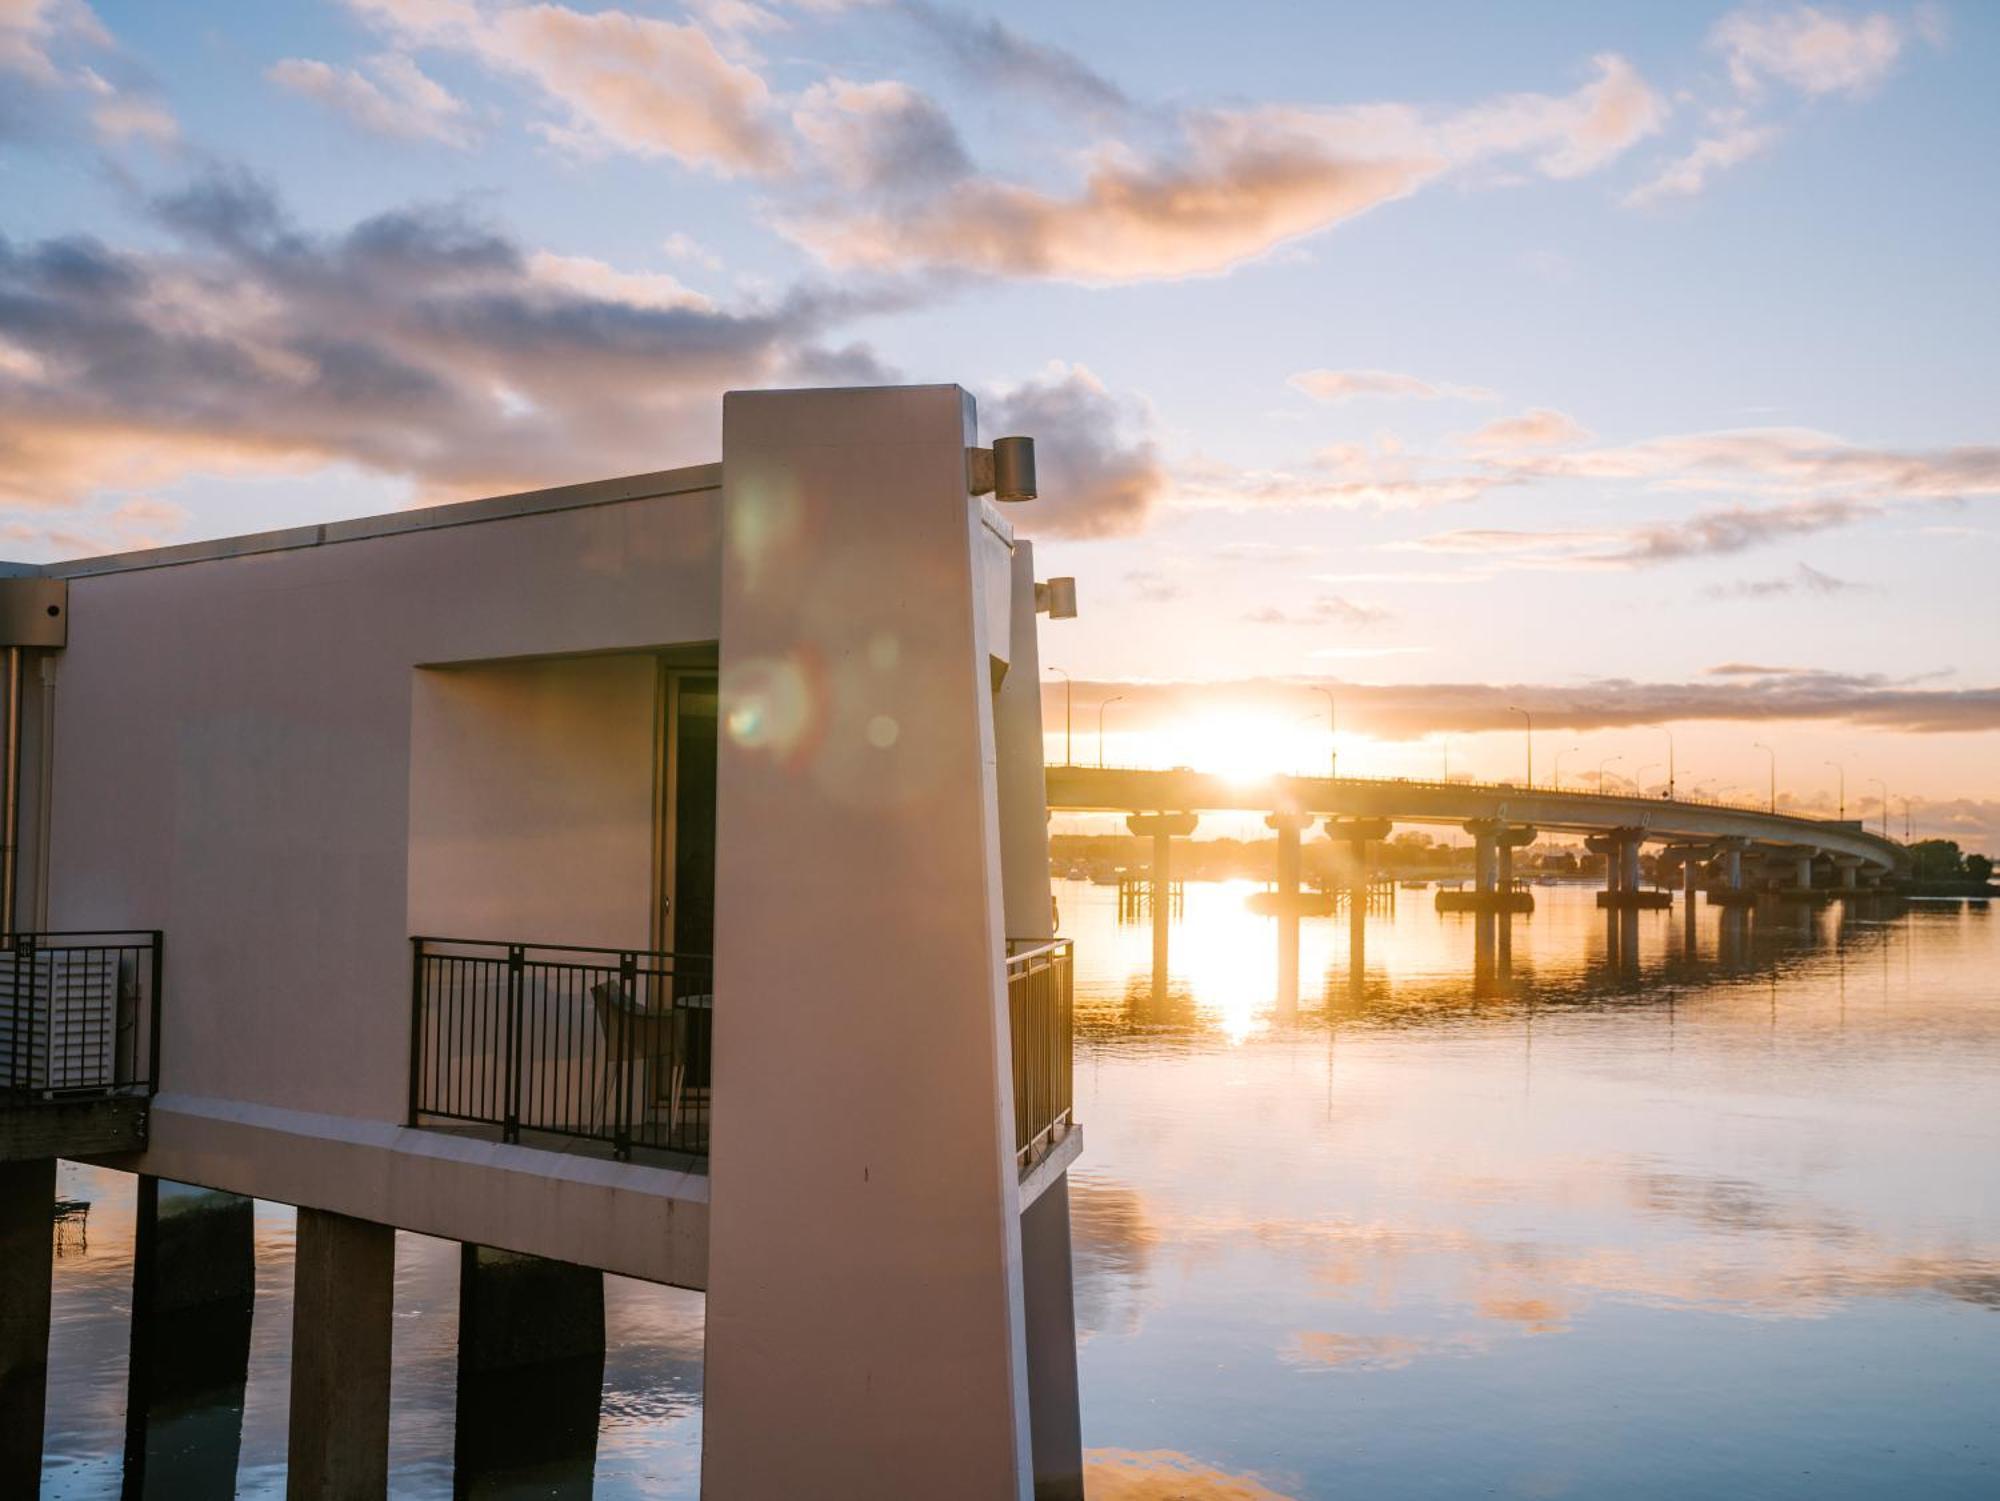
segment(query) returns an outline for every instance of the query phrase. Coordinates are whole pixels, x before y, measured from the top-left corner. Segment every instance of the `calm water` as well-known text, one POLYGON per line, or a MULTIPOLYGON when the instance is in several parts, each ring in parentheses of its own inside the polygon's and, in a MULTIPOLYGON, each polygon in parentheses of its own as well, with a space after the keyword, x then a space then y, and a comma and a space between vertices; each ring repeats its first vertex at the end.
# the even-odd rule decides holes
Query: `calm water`
MULTIPOLYGON (((1059 890, 1079 969, 1078 1109, 1088 1137, 1073 1183, 1085 1434, 1098 1499, 1448 1496, 1995 1496, 2000 1485, 2000 926, 1989 912, 1922 907, 1900 916, 1770 912, 1731 934, 1705 909, 1690 947, 1681 912, 1638 916, 1635 947, 1610 935, 1585 889, 1539 889, 1540 910, 1480 959, 1474 918, 1439 918, 1425 891, 1370 919, 1357 967, 1345 917, 1305 923, 1299 1003, 1279 1005, 1274 925, 1243 910, 1248 886, 1190 885, 1164 995, 1154 993, 1147 929, 1118 925, 1111 891, 1068 883, 1059 890)), ((122 1439, 132 1215, 130 1179, 66 1166, 62 1191, 93 1200, 87 1250, 70 1240, 58 1262, 46 1495, 115 1496, 122 1439)), ((701 1299, 613 1279, 597 1494, 610 1497, 693 1497, 698 1467, 701 1299)), ((401 1236, 392 1458, 398 1496, 449 1495, 457 1252, 449 1244, 401 1236)), ((245 1497, 282 1493, 292 1222, 288 1211, 266 1205, 238 1484, 245 1497)))

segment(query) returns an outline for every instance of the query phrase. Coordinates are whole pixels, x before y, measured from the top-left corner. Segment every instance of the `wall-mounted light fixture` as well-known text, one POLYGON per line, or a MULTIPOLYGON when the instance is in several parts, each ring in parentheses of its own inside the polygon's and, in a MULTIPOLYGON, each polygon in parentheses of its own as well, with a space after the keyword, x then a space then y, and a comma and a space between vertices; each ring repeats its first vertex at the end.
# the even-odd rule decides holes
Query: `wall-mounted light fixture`
POLYGON ((1046 613, 1053 619, 1074 619, 1077 615, 1076 585, 1074 577, 1056 577, 1044 582, 1037 582, 1035 586, 1035 606, 1037 613, 1046 613))
POLYGON ((1023 436, 997 438, 991 448, 975 447, 967 450, 969 492, 975 495, 993 494, 997 501, 1013 503, 1037 499, 1034 439, 1023 436))

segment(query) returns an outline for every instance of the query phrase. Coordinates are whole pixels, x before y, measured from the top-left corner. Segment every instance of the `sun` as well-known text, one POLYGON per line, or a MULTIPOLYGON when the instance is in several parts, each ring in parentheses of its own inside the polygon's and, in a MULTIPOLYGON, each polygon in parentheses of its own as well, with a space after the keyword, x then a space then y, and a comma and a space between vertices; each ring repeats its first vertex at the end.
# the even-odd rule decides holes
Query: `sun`
POLYGON ((1266 715, 1236 713, 1187 719, 1163 726, 1156 734, 1162 765, 1185 766, 1221 777, 1239 785, 1255 784, 1279 775, 1296 774, 1325 759, 1326 728, 1266 715))

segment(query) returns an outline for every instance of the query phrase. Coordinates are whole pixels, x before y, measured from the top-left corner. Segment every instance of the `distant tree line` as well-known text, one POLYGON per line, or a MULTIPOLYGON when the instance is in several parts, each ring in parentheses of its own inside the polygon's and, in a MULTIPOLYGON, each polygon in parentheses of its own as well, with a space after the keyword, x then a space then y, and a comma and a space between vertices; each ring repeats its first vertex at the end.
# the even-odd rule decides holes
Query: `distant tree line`
POLYGON ((1993 872, 1993 861, 1983 854, 1963 852, 1956 841, 1938 838, 1917 841, 1908 847, 1912 865, 1912 876, 1919 881, 1970 881, 1983 884, 1989 881, 1993 872))

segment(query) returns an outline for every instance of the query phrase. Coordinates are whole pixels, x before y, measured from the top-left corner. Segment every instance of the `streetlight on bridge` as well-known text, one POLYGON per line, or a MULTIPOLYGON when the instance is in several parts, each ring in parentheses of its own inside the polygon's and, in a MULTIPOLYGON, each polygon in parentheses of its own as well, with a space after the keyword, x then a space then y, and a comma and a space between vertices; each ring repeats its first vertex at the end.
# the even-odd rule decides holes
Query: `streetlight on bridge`
POLYGON ((1621 754, 1608 757, 1600 761, 1598 769, 1597 790, 1600 796, 1604 795, 1606 769, 1609 764, 1622 760, 1624 756, 1621 754))
POLYGON ((1647 771, 1659 768, 1663 763, 1645 763, 1635 774, 1634 784, 1636 792, 1643 794, 1644 788, 1644 777, 1647 771))
POLYGON ((1564 755, 1578 752, 1581 746, 1571 746, 1558 751, 1555 756, 1553 784, 1555 792, 1561 792, 1561 763, 1564 755))
POLYGON ((1526 743, 1526 766, 1525 787, 1529 790, 1533 790, 1532 761, 1532 716, 1529 710, 1509 705, 1508 712, 1520 713, 1524 716, 1526 743))
POLYGON ((1097 735, 1099 758, 1098 764, 1100 770, 1104 769, 1105 761, 1105 712, 1112 703, 1123 701, 1126 695, 1112 695, 1099 704, 1097 735))
POLYGON ((1675 796, 1676 784, 1674 736, 1670 728, 1662 726, 1662 733, 1666 736, 1668 751, 1667 768, 1668 772, 1667 795, 1670 800, 1675 796))
POLYGON ((1836 769, 1838 780, 1838 791, 1837 795, 1838 811, 1837 816, 1841 821, 1845 821, 1844 774, 1844 766, 1839 762, 1828 760, 1825 764, 1830 767, 1836 769))
POLYGON ((1065 684, 1065 766, 1073 765, 1072 748, 1072 685, 1070 673, 1058 667, 1051 667, 1046 670, 1061 675, 1065 684))
POLYGON ((1880 817, 1881 833, 1883 838, 1888 838, 1888 808, 1889 800, 1886 783, 1882 778, 1870 778, 1870 784, 1880 789, 1880 817))
POLYGON ((1775 815, 1775 753, 1769 746, 1762 743, 1753 743, 1753 748, 1763 750, 1769 758, 1769 812, 1775 815))

